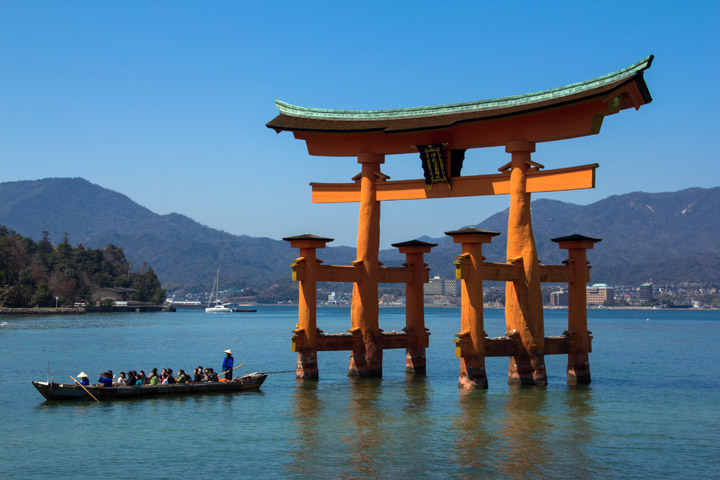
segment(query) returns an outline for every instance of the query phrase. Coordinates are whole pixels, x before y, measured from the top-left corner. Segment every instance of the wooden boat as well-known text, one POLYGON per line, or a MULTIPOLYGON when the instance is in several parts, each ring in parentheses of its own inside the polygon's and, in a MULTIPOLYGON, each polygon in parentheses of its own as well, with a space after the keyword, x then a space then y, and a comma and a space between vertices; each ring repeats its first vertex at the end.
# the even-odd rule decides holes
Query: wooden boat
MULTIPOLYGON (((235 392, 249 390, 258 390, 268 375, 264 373, 254 373, 235 378, 229 381, 157 385, 125 386, 106 387, 97 384, 84 387, 99 400, 121 399, 141 397, 169 396, 174 395, 192 395, 219 392, 235 392)), ((76 384, 64 384, 52 382, 44 382, 32 381, 33 386, 48 400, 93 400, 82 387, 76 384)))

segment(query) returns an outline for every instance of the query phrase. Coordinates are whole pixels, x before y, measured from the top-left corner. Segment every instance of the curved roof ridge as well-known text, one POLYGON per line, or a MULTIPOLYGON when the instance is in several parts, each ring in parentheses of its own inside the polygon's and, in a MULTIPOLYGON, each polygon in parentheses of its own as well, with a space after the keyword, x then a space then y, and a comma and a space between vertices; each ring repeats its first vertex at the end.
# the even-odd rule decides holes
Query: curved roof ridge
POLYGON ((344 120, 372 120, 395 119, 453 114, 532 104, 579 93, 591 90, 615 83, 640 75, 651 66, 654 56, 651 55, 629 66, 614 72, 588 80, 550 89, 524 94, 469 102, 394 109, 370 110, 346 110, 317 108, 297 106, 278 100, 274 100, 281 114, 295 117, 344 120))

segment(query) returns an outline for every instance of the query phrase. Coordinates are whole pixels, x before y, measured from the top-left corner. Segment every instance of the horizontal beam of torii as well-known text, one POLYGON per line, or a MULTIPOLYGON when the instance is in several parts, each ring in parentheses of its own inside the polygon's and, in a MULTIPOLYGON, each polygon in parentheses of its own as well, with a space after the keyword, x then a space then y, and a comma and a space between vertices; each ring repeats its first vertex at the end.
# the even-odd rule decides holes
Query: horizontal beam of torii
MULTIPOLYGON (((510 171, 505 173, 473 176, 451 177, 449 185, 439 184, 428 190, 424 179, 412 180, 386 181, 381 176, 376 184, 377 201, 478 196, 510 194, 510 171)), ((595 188, 595 170, 599 164, 589 164, 580 166, 558 169, 544 170, 530 169, 527 174, 527 193, 534 193, 595 188)), ((361 186, 359 182, 353 183, 311 183, 313 203, 327 203, 360 202, 361 186)))

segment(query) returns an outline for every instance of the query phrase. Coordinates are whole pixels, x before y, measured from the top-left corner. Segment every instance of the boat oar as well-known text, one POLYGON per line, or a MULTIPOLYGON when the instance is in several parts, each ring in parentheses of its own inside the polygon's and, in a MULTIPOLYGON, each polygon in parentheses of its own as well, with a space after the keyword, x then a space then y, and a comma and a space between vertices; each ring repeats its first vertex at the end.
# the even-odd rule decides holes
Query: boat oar
POLYGON ((223 372, 218 375, 218 377, 225 375, 225 374, 235 370, 236 369, 241 367, 244 366, 244 363, 239 365, 238 366, 231 369, 223 372))
POLYGON ((81 383, 71 376, 68 376, 76 383, 89 395, 98 403, 100 403, 98 399, 90 393, 90 391, 86 388, 81 383))

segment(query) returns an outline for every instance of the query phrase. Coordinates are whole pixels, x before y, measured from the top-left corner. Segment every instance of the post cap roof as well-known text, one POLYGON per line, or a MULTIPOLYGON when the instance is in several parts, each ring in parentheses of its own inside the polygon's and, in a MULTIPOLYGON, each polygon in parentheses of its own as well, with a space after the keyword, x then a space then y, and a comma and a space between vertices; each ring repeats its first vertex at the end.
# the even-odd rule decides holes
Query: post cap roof
POLYGON ((434 247, 438 245, 437 243, 426 242, 415 239, 413 240, 391 244, 394 248, 409 247, 434 247))
POLYGON ((568 236, 554 238, 550 240, 557 243, 561 242, 580 241, 588 242, 592 242, 596 243, 601 241, 603 239, 590 237, 582 235, 576 233, 568 236))
POLYGON ((285 237, 281 238, 285 241, 291 242, 292 241, 306 240, 310 240, 326 242, 331 242, 335 240, 332 238, 323 237, 307 233, 295 236, 285 237))
POLYGON ((479 229, 475 227, 469 227, 461 229, 452 231, 444 232, 445 234, 450 236, 459 235, 483 235, 496 236, 500 235, 500 232, 496 232, 482 229, 479 229))

